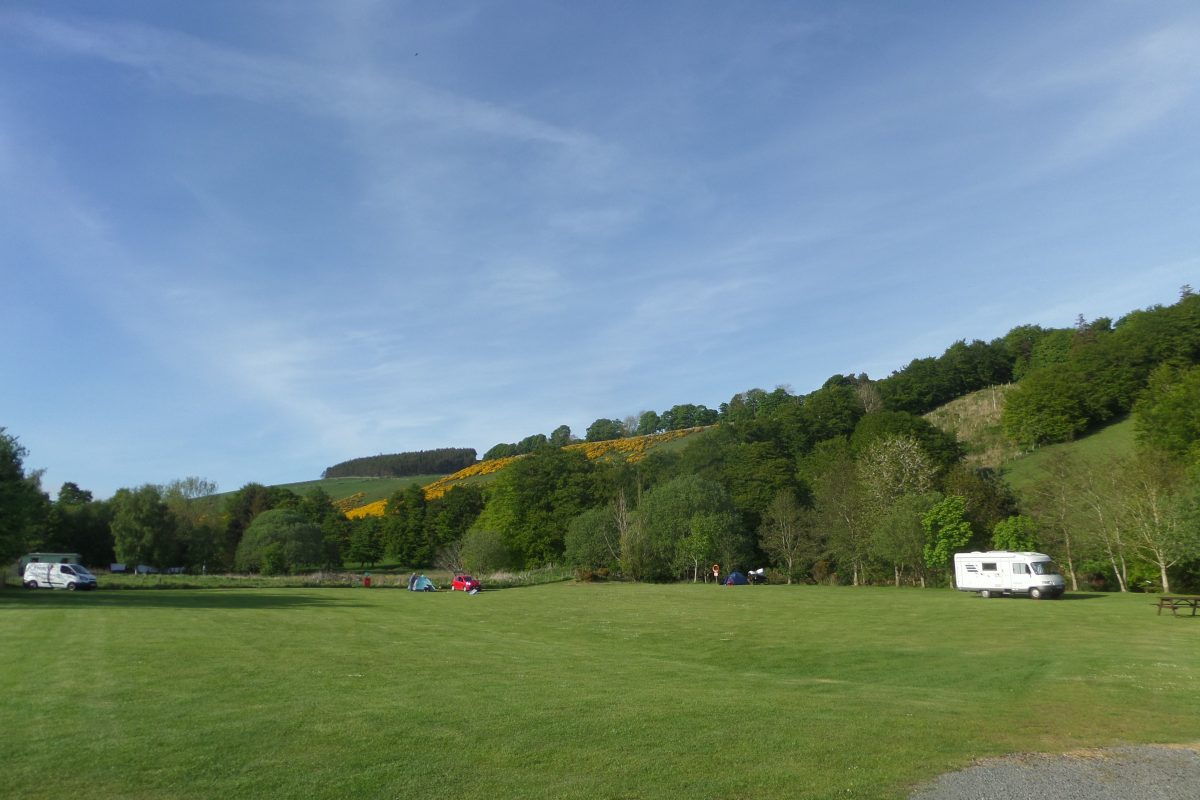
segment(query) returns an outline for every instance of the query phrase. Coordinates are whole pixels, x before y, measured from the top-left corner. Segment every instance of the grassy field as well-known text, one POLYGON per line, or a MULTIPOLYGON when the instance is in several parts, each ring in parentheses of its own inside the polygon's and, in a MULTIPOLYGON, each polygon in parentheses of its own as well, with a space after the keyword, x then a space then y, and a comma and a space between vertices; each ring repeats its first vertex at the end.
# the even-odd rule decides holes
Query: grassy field
POLYGON ((641 797, 902 798, 918 783, 983 756, 1019 751, 1056 751, 1122 742, 1200 741, 1200 618, 1158 617, 1145 596, 1073 595, 1062 601, 987 600, 949 591, 807 586, 744 587, 567 583, 469 596, 458 593, 416 594, 390 589, 0 592, 0 777, 6 797, 58 797, 70 789, 89 796, 138 798, 319 797, 637 798, 641 797))
POLYGON ((1099 462, 1112 455, 1126 455, 1133 452, 1135 442, 1133 420, 1128 418, 1073 441, 1042 447, 1031 453, 1008 462, 1003 467, 1002 474, 1010 485, 1020 493, 1040 479, 1042 465, 1053 453, 1065 450, 1075 453, 1081 458, 1091 462, 1099 462))

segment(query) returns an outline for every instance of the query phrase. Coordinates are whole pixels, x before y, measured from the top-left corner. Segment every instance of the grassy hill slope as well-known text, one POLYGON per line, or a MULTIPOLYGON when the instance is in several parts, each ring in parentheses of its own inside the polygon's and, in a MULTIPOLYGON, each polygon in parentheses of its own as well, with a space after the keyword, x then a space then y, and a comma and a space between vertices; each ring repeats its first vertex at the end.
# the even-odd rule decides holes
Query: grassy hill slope
POLYGON ((1045 446, 1033 452, 1008 461, 1002 467, 1002 475, 1018 494, 1030 487, 1040 479, 1041 467, 1051 455, 1057 452, 1068 451, 1077 455, 1087 464, 1094 464, 1098 469, 1104 460, 1115 455, 1125 455, 1132 452, 1135 444, 1133 418, 1127 418, 1070 442, 1045 446))
POLYGON ((924 415, 926 420, 945 431, 954 434, 967 448, 966 462, 973 467, 995 468, 1018 455, 1020 449, 1004 436, 1001 426, 1001 417, 1004 407, 1005 396, 1016 384, 1005 384, 980 390, 958 398, 924 415))

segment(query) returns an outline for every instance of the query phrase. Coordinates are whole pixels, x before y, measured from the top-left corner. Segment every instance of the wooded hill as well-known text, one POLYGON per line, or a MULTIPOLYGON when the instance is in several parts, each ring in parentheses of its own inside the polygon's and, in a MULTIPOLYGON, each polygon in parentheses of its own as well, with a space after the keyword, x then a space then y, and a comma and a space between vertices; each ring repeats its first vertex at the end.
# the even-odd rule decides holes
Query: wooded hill
POLYGON ((476 462, 477 454, 473 448, 440 448, 440 449, 377 455, 357 458, 341 462, 325 469, 322 473, 322 478, 361 477, 403 477, 434 474, 441 475, 452 473, 476 462))
MULTIPOLYGON (((290 522, 270 517, 272 535, 286 536, 290 526, 315 525, 324 533, 320 550, 278 548, 271 569, 380 560, 416 567, 439 563, 478 570, 569 563, 584 576, 619 576, 634 580, 697 579, 706 563, 740 567, 772 565, 779 580, 945 585, 948 556, 962 548, 1042 549, 1063 560, 1072 585, 1200 587, 1200 500, 1193 468, 1200 429, 1200 299, 1187 286, 1177 303, 1055 330, 1025 324, 992 341, 955 342, 941 356, 917 359, 881 381, 865 375, 835 375, 809 394, 755 388, 737 393, 714 412, 692 404, 615 419, 602 418, 588 428, 589 443, 553 445, 572 440, 562 426, 519 458, 494 460, 487 485, 467 480, 442 493, 409 486, 388 497, 381 516, 347 521, 326 493, 305 494, 250 485, 232 494, 220 514, 195 517, 170 486, 123 490, 100 510, 109 515, 110 550, 128 562, 266 564, 238 556, 245 535, 266 509, 288 509, 290 522), (1136 446, 1096 468, 1063 456, 1044 459, 1026 492, 1015 494, 997 469, 1012 452, 1030 453, 1073 439, 1124 417, 1131 419, 1136 446), (642 426, 655 430, 697 413, 716 414, 716 425, 676 447, 651 449, 642 459, 589 459, 580 445, 627 441, 642 426)), ((77 491, 32 513, 24 541, 83 552, 70 522, 78 509, 99 507, 77 491)))

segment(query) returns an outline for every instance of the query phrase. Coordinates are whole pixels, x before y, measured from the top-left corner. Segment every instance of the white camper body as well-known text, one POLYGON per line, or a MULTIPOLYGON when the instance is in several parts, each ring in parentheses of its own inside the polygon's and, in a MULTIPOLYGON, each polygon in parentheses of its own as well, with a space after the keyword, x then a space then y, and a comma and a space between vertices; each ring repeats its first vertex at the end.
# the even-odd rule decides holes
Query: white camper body
POLYGON ((1032 598, 1059 597, 1063 594, 1065 586, 1063 578, 1053 560, 1045 554, 1033 552, 988 551, 980 552, 956 553, 954 559, 956 588, 960 591, 978 592, 982 598, 1013 594, 1025 594, 1032 598))
POLYGON ((96 579, 84 566, 77 564, 70 564, 35 562, 27 565, 23 575, 23 583, 26 588, 64 588, 68 590, 96 589, 97 585, 96 579))

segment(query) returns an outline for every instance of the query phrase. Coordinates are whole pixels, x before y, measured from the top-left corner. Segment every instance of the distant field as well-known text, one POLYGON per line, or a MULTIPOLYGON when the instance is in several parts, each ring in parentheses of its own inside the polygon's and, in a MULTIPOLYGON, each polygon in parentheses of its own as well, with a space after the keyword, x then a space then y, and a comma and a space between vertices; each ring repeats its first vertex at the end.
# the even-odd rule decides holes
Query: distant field
POLYGON ((111 798, 364 797, 593 798, 902 798, 916 784, 982 757, 1017 751, 1059 751, 1114 743, 1200 741, 1200 618, 1157 617, 1145 595, 1070 595, 1062 601, 988 600, 949 591, 859 587, 565 584, 472 595, 416 594, 394 589, 0 592, 0 760, 6 797, 60 798, 67 778, 78 793, 111 798))
POLYGON ((319 487, 336 500, 351 496, 359 492, 365 493, 359 505, 387 498, 398 489, 414 483, 421 487, 438 479, 442 475, 433 474, 394 478, 348 477, 307 481, 278 485, 300 495, 314 488, 319 487))
POLYGON ((1128 418, 1077 440, 1043 447, 1029 454, 1007 462, 1002 469, 1002 474, 1011 486, 1019 493, 1027 489, 1040 479, 1043 464, 1053 453, 1065 450, 1072 452, 1089 461, 1100 461, 1112 455, 1124 455, 1132 452, 1135 445, 1133 420, 1128 418))

